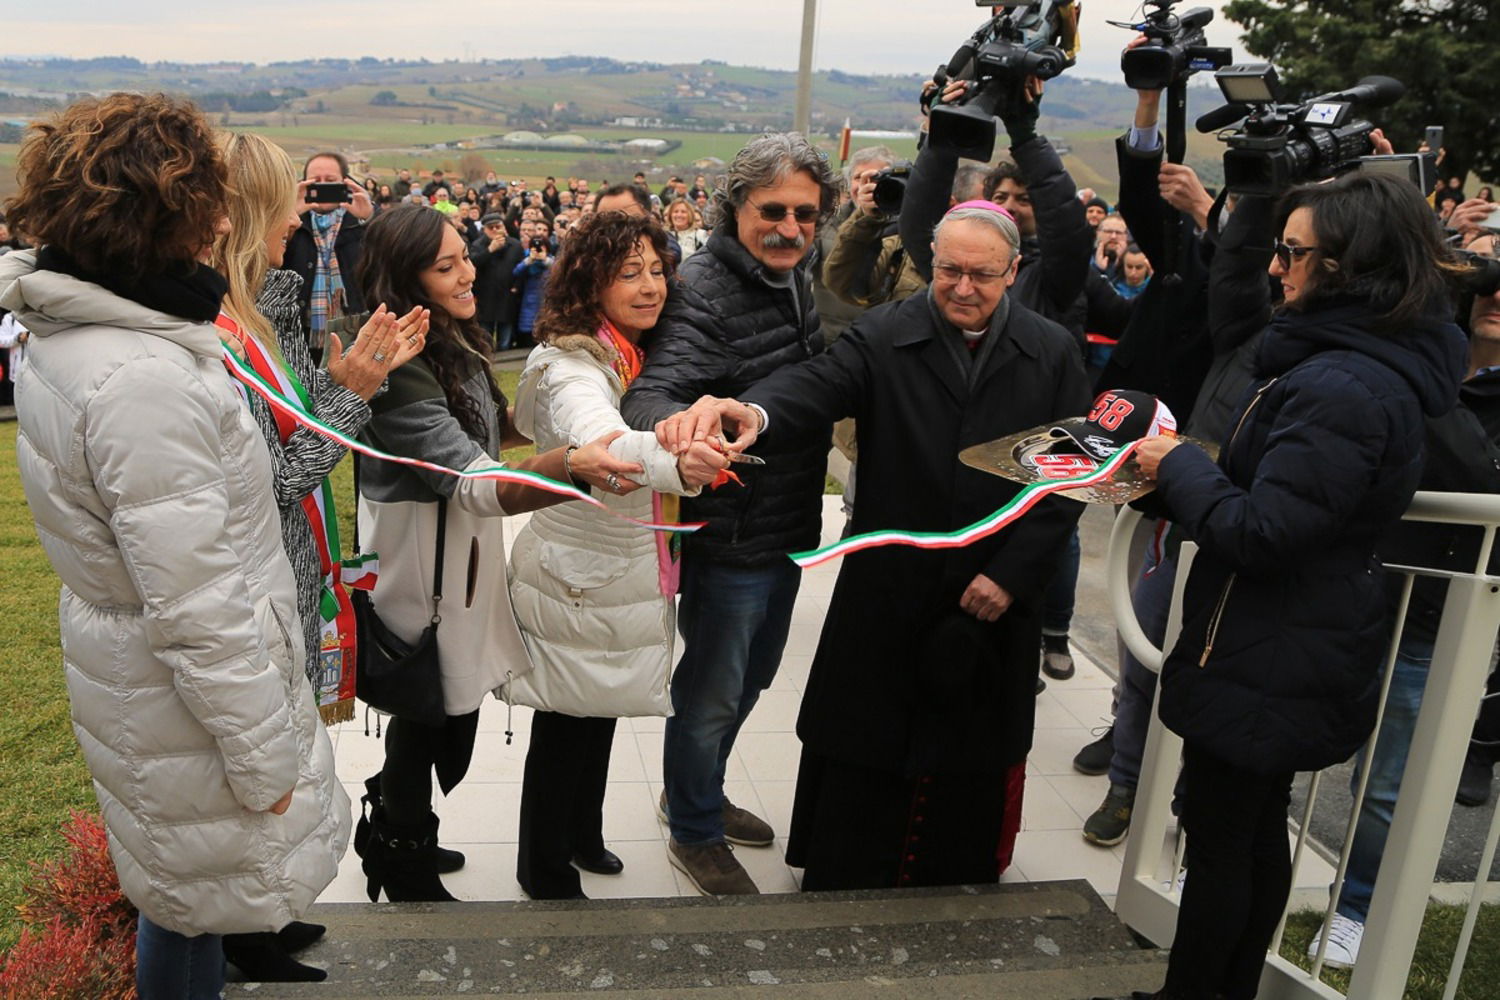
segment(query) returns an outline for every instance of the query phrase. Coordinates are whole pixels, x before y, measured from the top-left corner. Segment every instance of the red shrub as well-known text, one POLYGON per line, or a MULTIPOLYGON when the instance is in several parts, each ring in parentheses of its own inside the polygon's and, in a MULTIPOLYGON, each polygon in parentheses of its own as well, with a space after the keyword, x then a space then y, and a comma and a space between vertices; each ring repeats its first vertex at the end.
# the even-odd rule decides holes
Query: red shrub
POLYGON ((20 910, 26 925, 16 946, 0 958, 0 1000, 134 1000, 136 910, 122 894, 100 819, 75 809, 61 830, 69 848, 57 858, 34 865, 20 910))
POLYGON ((4 1000, 136 1000, 134 976, 134 938, 102 929, 94 920, 71 926, 58 916, 40 928, 29 927, 23 930, 19 942, 0 962, 0 997, 4 1000))
POLYGON ((26 901, 21 907, 23 918, 32 926, 46 925, 56 917, 73 926, 93 923, 103 935, 119 934, 133 938, 137 911, 121 892, 117 874, 108 850, 107 836, 101 820, 96 816, 74 809, 61 830, 69 847, 61 856, 45 862, 32 864, 32 877, 25 890, 26 901))

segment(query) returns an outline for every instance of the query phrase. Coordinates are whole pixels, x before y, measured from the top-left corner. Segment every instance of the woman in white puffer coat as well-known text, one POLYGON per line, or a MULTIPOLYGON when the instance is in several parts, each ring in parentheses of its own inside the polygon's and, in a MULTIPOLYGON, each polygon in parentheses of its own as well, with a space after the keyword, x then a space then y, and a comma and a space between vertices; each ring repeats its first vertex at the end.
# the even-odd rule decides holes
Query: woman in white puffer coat
POLYGON ((334 876, 349 837, 351 814, 307 680, 293 574, 284 552, 266 444, 224 366, 216 319, 226 283, 198 261, 225 218, 226 173, 209 128, 191 105, 164 96, 119 95, 82 101, 34 128, 20 154, 21 191, 8 205, 12 221, 42 248, 0 258, 0 299, 32 332, 30 363, 17 388, 19 468, 41 542, 62 583, 59 607, 62 650, 74 728, 92 776, 123 891, 140 912, 137 984, 142 999, 218 997, 223 980, 221 933, 277 930, 301 915, 334 876))
MULTIPOLYGON (((578 870, 615 875, 624 865, 603 843, 602 808, 616 718, 670 714, 669 674, 673 653, 675 573, 669 538, 585 504, 566 504, 537 511, 515 541, 510 566, 511 601, 534 669, 508 678, 499 693, 511 704, 535 707, 522 791, 517 879, 531 898, 582 897, 578 870)), ((666 300, 672 265, 665 232, 653 220, 612 212, 590 216, 572 230, 554 267, 535 331, 541 343, 531 354, 518 386, 515 425, 542 450, 624 431, 609 447, 613 455, 642 466, 641 491, 600 496, 612 511, 639 520, 671 520, 676 495, 695 495, 727 465, 721 453, 701 442, 675 460, 649 432, 630 431, 619 413, 619 400, 641 365, 641 335, 654 326, 666 300)))

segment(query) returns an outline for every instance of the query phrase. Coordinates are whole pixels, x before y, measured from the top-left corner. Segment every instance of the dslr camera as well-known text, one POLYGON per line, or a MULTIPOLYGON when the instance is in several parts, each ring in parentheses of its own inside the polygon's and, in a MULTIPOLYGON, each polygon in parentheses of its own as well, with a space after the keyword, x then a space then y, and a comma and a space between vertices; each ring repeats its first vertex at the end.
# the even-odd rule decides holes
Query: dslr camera
POLYGON ((1147 38, 1147 43, 1123 51, 1121 65, 1127 86, 1135 90, 1164 90, 1173 84, 1182 82, 1199 70, 1220 69, 1231 62, 1231 54, 1228 48, 1207 46, 1204 28, 1214 17, 1213 11, 1206 7, 1193 7, 1179 15, 1172 10, 1181 0, 1146 0, 1145 7, 1150 8, 1139 23, 1108 22, 1116 26, 1138 31, 1147 38))
POLYGON ((531 236, 528 242, 528 248, 530 252, 541 251, 544 253, 548 252, 551 247, 547 238, 543 236, 531 236))
POLYGON ((906 160, 892 165, 874 174, 875 187, 873 193, 873 198, 876 208, 888 216, 899 215, 912 168, 912 164, 906 160))
POLYGON ((961 104, 932 107, 928 141, 936 149, 955 153, 959 156, 988 162, 993 156, 996 114, 1002 115, 1024 103, 1025 80, 1030 76, 1050 80, 1075 63, 1079 46, 1077 0, 1004 0, 996 5, 989 0, 976 0, 976 5, 998 7, 1002 11, 984 24, 956 53, 946 66, 940 66, 933 76, 939 92, 950 81, 969 80, 978 84, 961 104))
POLYGON ((1457 276, 1458 284, 1462 291, 1469 294, 1482 297, 1493 296, 1500 288, 1500 259, 1465 250, 1459 252, 1459 256, 1466 269, 1457 276))
POLYGON ((1298 183, 1328 178, 1361 166, 1375 149, 1370 135, 1375 125, 1353 114, 1355 104, 1379 107, 1391 104, 1404 94, 1405 86, 1391 77, 1368 76, 1347 90, 1317 96, 1302 104, 1280 104, 1276 70, 1269 64, 1239 64, 1217 70, 1215 78, 1228 104, 1197 119, 1199 132, 1222 132, 1218 137, 1228 145, 1223 162, 1226 188, 1239 194, 1272 197, 1298 183))

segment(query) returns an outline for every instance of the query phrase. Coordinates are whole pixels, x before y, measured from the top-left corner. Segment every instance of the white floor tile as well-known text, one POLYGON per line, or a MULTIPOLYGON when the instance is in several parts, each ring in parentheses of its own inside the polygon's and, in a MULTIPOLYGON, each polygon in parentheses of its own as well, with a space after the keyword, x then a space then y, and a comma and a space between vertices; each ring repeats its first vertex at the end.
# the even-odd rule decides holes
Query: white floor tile
MULTIPOLYGON (((675 897, 686 893, 668 859, 665 841, 657 837, 647 840, 611 841, 608 846, 624 862, 624 869, 619 876, 605 876, 582 872, 581 877, 583 892, 591 898, 675 897)), ((695 895, 695 891, 688 887, 688 891, 695 895)))
POLYGON ((789 833, 796 782, 792 780, 758 780, 753 784, 765 812, 761 815, 773 828, 779 836, 784 837, 789 833))
POLYGON ((1035 729, 1077 729, 1081 723, 1057 699, 1053 689, 1064 682, 1049 681, 1047 688, 1042 694, 1036 697, 1035 720, 1035 729))
POLYGON ((1035 765, 1039 773, 1046 775, 1066 775, 1074 773, 1071 761, 1081 747, 1093 739, 1088 730, 1077 727, 1065 729, 1048 729, 1038 728, 1034 734, 1032 750, 1028 759, 1030 763, 1035 765))
POLYGON ((521 782, 475 781, 465 780, 446 797, 436 790, 433 808, 440 820, 440 843, 467 851, 467 845, 514 843, 518 840, 519 812, 522 787, 521 782))
POLYGON ((1112 694, 1109 688, 1077 688, 1072 686, 1073 680, 1049 684, 1049 689, 1046 693, 1054 698, 1056 703, 1067 711, 1078 725, 1091 729, 1110 725, 1112 718, 1112 694))
POLYGON ((735 752, 743 763, 751 780, 777 780, 789 775, 795 776, 801 752, 800 742, 790 733, 757 733, 741 732, 736 742, 735 752))
MULTIPOLYGON (((1049 776, 1045 779, 1082 820, 1086 820, 1098 807, 1108 791, 1109 783, 1106 776, 1087 776, 1075 773, 1049 776)), ((1028 792, 1032 780, 1028 777, 1028 792)))
POLYGON ((793 733, 801 701, 800 692, 780 690, 772 688, 762 693, 756 705, 742 727, 741 733, 793 733))
POLYGON ((607 844, 612 845, 618 842, 655 840, 663 841, 666 829, 660 822, 655 811, 655 801, 650 784, 643 782, 625 782, 611 781, 607 787, 604 806, 604 835, 607 844))
POLYGON ((1075 811, 1051 785, 1044 776, 1025 782, 1021 830, 1026 831, 1063 831, 1078 830, 1080 823, 1080 818, 1075 811))
POLYGON ((1086 878, 1097 892, 1113 895, 1117 892, 1121 865, 1120 859, 1113 851, 1089 845, 1079 836, 1061 834, 1057 831, 1023 830, 1017 837, 1015 861, 1033 881, 1086 878))

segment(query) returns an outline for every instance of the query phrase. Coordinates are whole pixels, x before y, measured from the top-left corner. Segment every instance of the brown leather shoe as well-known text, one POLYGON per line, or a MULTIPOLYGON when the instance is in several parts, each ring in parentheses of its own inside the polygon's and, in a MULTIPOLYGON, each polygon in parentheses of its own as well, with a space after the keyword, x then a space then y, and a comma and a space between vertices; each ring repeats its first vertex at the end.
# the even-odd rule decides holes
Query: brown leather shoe
MULTIPOLYGON (((726 797, 723 802, 722 823, 725 839, 734 844, 757 847, 768 846, 774 843, 774 831, 770 825, 749 811, 735 805, 726 797)), ((659 795, 656 810, 659 821, 669 823, 666 793, 664 789, 659 795)))
POLYGON ((735 844, 759 847, 772 845, 775 838, 774 831, 769 824, 749 811, 735 805, 725 797, 723 804, 722 819, 725 839, 735 844))
POLYGON ((759 894, 758 888, 743 867, 733 855, 733 849, 723 841, 700 845, 682 845, 670 837, 668 848, 670 862, 687 876, 699 891, 706 895, 750 895, 759 894))

